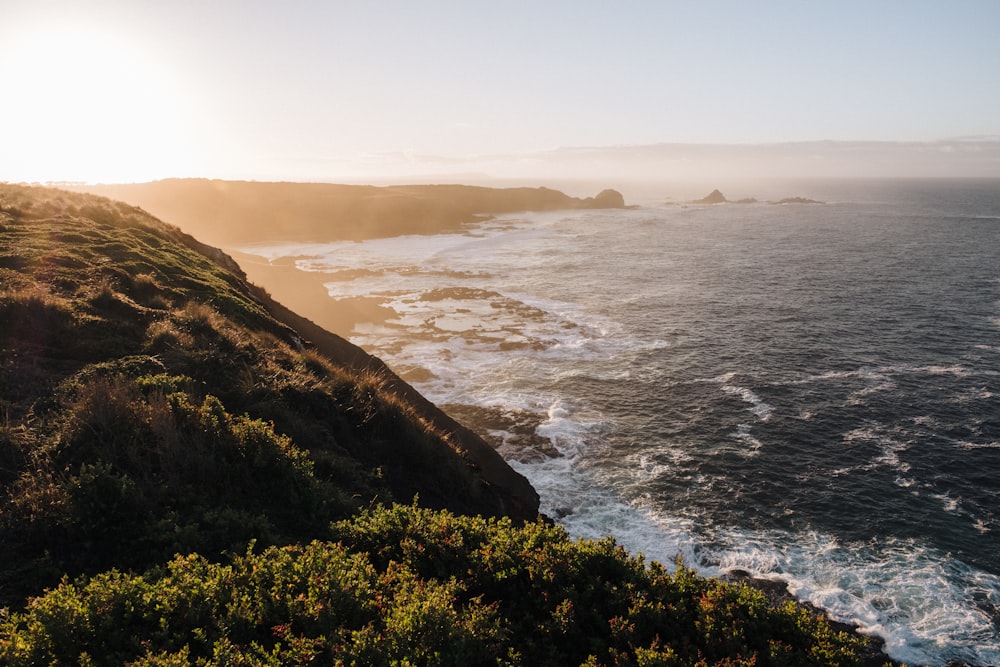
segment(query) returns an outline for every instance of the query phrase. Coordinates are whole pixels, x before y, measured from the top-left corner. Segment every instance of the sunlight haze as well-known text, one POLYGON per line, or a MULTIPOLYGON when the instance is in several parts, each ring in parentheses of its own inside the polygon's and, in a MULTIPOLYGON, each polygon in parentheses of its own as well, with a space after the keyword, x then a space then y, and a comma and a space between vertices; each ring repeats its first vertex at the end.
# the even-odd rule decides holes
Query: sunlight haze
POLYGON ((260 2, 158 3, 117 0, 83 3, 52 0, 1 0, 0 65, 8 100, 0 109, 0 180, 136 181, 173 176, 300 180, 551 178, 711 178, 714 173, 787 176, 829 174, 948 176, 1000 176, 1000 86, 1000 45, 993 34, 1000 23, 1000 4, 992 2, 766 3, 713 2, 371 3, 260 2), (863 161, 841 146, 808 142, 867 142, 863 161), (641 160, 621 162, 629 150, 643 153, 641 160), (807 157, 789 160, 788 143, 807 157), (914 144, 927 159, 913 164, 914 144))

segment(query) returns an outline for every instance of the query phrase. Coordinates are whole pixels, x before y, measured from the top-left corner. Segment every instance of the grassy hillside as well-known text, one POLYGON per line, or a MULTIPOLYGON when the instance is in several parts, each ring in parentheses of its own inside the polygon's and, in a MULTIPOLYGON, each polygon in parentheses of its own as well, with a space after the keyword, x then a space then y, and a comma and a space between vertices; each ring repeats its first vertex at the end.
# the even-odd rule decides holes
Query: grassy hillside
POLYGON ((609 208, 625 206, 621 194, 608 189, 591 198, 578 199, 549 188, 495 188, 461 185, 413 185, 385 187, 315 183, 257 182, 198 179, 168 179, 146 183, 77 186, 73 189, 132 203, 204 241, 217 245, 236 257, 253 282, 268 289, 277 299, 332 332, 350 336, 356 322, 370 321, 371 316, 385 315, 366 298, 334 301, 327 298, 324 273, 299 271, 282 262, 272 264, 239 252, 240 247, 255 243, 278 242, 322 242, 454 231, 490 215, 531 210, 538 211, 586 208, 609 208))
POLYGON ((363 351, 280 308, 262 291, 249 286, 232 260, 134 208, 92 196, 0 185, 0 484, 5 492, 0 511, 0 598, 9 600, 22 594, 29 581, 55 582, 60 575, 117 566, 142 567, 180 551, 218 552, 243 545, 252 537, 269 544, 321 536, 328 523, 374 502, 409 501, 418 493, 424 505, 494 515, 536 516, 538 496, 484 443, 456 425, 363 351))
POLYGON ((0 184, 0 608, 0 665, 339 665, 861 665, 860 642, 792 602, 775 607, 756 589, 701 578, 682 568, 674 574, 626 553, 612 541, 574 541, 546 521, 521 522, 538 511, 535 493, 480 440, 452 421, 363 351, 285 309, 247 282, 229 257, 130 206, 95 196, 0 184))

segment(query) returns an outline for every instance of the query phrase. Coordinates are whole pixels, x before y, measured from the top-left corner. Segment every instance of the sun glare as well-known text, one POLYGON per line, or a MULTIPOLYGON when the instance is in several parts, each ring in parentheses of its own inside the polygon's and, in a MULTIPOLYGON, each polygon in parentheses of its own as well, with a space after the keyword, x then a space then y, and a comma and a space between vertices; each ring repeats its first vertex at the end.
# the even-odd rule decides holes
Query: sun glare
POLYGON ((124 182, 182 175, 190 162, 191 128, 178 86, 163 65, 126 40, 83 25, 50 25, 19 31, 17 37, 0 47, 0 81, 4 91, 4 102, 0 109, 0 181, 59 181, 124 182))

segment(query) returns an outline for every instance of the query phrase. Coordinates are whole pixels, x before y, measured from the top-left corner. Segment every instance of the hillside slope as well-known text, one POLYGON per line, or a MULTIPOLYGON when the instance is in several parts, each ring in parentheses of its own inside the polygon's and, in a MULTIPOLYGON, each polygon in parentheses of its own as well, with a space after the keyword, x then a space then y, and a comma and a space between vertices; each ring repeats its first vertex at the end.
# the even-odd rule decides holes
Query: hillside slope
POLYGON ((330 522, 373 503, 410 502, 417 494, 421 505, 463 513, 531 519, 537 515, 537 494, 486 443, 435 408, 372 356, 282 307, 251 284, 231 258, 133 207, 94 196, 40 188, 0 185, 0 543, 0 600, 16 600, 63 575, 113 567, 142 568, 182 551, 212 554, 243 548, 248 539, 277 544, 324 536, 330 522))

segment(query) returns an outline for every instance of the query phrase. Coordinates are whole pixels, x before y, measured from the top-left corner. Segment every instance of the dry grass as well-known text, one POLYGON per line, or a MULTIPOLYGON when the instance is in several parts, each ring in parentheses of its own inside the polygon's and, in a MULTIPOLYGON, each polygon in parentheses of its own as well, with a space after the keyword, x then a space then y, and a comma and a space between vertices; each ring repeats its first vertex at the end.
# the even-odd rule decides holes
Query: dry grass
POLYGON ((18 531, 25 534, 26 539, 32 540, 63 523, 68 519, 70 502, 64 478, 56 476, 52 471, 46 470, 24 471, 11 486, 6 500, 0 526, 12 527, 17 526, 18 531))
POLYGON ((151 322, 146 330, 144 347, 148 351, 156 353, 172 349, 180 350, 189 349, 193 346, 194 342, 193 336, 180 328, 173 319, 163 319, 151 322))
POLYGON ((172 301, 152 273, 141 273, 132 277, 130 288, 130 293, 133 299, 144 306, 158 310, 170 310, 172 306, 172 301))
POLYGON ((2 319, 9 322, 16 316, 14 311, 43 313, 59 311, 70 313, 74 310, 71 301, 54 293, 49 286, 37 282, 15 290, 8 289, 0 290, 0 312, 7 316, 2 319))

